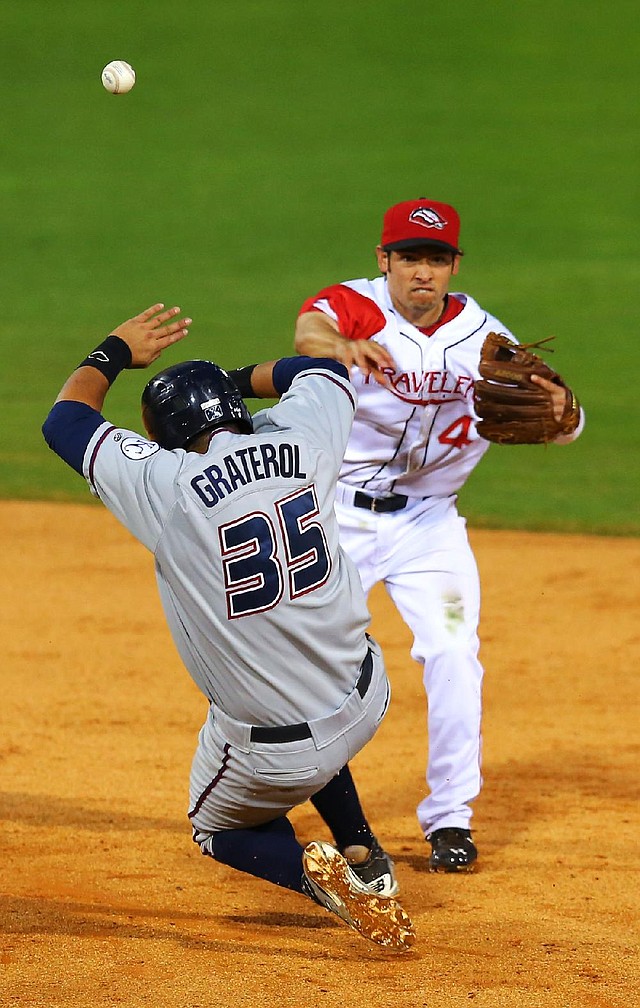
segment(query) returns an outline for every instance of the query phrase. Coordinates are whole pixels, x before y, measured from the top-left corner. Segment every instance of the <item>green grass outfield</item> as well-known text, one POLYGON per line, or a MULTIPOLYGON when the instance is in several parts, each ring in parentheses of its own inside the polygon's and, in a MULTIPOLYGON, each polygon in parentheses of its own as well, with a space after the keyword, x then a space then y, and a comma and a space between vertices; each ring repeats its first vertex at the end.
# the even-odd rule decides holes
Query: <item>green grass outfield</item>
MULTIPOLYGON (((464 257, 459 283, 525 341, 556 334, 553 363, 575 388, 587 411, 588 427, 579 442, 566 448, 493 448, 465 488, 461 503, 472 524, 637 535, 640 531, 639 497, 636 288, 640 279, 637 92, 640 43, 636 4, 620 0, 606 9, 594 0, 433 4, 308 2, 304 0, 149 2, 9 0, 2 5, 3 79, 0 185, 3 237, 0 396, 0 497, 90 499, 85 485, 47 450, 39 427, 66 374, 114 325, 156 300, 178 304, 195 319, 189 341, 165 356, 167 364, 184 356, 211 356, 230 367, 291 352, 294 319, 301 301, 327 282, 375 273, 374 250, 384 209, 395 201, 425 194, 454 203, 462 213, 464 257), (127 59, 137 69, 138 83, 130 95, 114 97, 102 90, 99 71, 113 58, 127 59)), ((120 422, 138 427, 137 399, 148 373, 123 374, 110 395, 107 411, 120 422)))

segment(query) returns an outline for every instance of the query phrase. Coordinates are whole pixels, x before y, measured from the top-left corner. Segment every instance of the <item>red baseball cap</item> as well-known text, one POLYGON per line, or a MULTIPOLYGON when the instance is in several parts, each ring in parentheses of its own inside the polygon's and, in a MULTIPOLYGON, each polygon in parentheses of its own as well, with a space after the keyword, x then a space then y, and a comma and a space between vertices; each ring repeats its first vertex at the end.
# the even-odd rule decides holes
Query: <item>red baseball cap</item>
POLYGON ((401 202, 388 209, 384 215, 382 235, 380 244, 385 251, 399 250, 424 245, 432 245, 446 249, 461 256, 463 251, 458 247, 460 224, 460 219, 456 210, 448 204, 424 198, 401 202))

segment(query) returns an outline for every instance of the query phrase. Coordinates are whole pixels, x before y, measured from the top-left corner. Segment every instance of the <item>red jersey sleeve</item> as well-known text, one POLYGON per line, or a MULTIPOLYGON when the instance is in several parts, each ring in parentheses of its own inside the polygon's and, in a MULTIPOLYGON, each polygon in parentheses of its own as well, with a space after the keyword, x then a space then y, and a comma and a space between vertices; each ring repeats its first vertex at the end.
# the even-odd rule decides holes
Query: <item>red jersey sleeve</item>
POLYGON ((342 336, 351 340, 368 339, 383 329, 386 323, 381 309, 369 298, 342 284, 336 284, 325 288, 313 297, 306 300, 300 310, 299 315, 312 311, 321 311, 335 318, 342 336))

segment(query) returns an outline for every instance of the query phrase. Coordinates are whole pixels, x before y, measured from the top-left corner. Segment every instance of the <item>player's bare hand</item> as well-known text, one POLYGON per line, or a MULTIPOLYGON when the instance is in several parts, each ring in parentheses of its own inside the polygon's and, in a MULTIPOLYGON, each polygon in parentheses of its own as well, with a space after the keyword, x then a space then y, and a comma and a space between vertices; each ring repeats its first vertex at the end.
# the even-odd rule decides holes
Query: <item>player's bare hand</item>
POLYGON ((181 310, 178 306, 166 309, 162 303, 156 303, 112 330, 112 334, 122 339, 130 348, 132 356, 131 368, 145 368, 156 360, 165 349, 187 336, 192 319, 187 317, 180 317, 181 310))
POLYGON ((395 371, 395 363, 393 358, 386 349, 371 339, 365 340, 350 340, 338 335, 337 340, 338 345, 337 358, 349 368, 356 365, 366 377, 373 377, 379 384, 388 385, 387 373, 395 371))
POLYGON ((549 393, 552 401, 554 416, 557 422, 561 421, 564 415, 567 404, 567 393, 564 386, 560 386, 538 375, 531 375, 531 382, 536 384, 549 393))

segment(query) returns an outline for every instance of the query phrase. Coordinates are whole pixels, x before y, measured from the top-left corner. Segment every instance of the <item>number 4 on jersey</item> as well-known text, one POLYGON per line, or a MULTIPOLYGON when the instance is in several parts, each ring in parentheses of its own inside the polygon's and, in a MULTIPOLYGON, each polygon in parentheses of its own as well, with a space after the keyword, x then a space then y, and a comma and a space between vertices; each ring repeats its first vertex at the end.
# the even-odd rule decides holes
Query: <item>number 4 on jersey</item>
POLYGON ((471 443, 468 433, 472 421, 471 417, 467 415, 463 415, 452 423, 439 435, 438 439, 439 443, 448 444, 460 449, 471 443))

